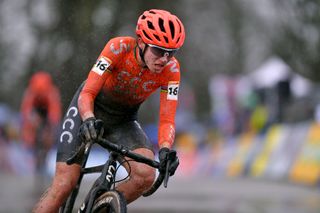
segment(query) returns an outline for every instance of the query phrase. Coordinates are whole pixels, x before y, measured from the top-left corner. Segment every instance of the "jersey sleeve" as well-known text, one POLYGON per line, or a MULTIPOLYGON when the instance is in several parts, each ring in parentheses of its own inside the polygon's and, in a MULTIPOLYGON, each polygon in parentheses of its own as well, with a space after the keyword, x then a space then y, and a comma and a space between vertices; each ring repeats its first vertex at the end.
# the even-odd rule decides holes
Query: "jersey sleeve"
POLYGON ((34 98, 35 98, 33 93, 28 89, 27 89, 24 94, 22 100, 21 107, 21 111, 22 121, 24 122, 28 120, 28 116, 31 114, 33 107, 34 98))
POLYGON ((49 105, 48 106, 48 117, 51 124, 55 126, 59 124, 61 117, 61 102, 60 93, 57 87, 53 87, 48 98, 49 105))
POLYGON ((97 95, 102 88, 106 79, 110 76, 112 72, 112 68, 116 65, 117 58, 122 56, 120 50, 121 44, 121 38, 114 38, 109 41, 105 46, 98 58, 96 62, 89 73, 87 79, 83 88, 80 94, 78 101, 79 110, 82 120, 84 120, 90 117, 94 117, 94 101, 97 95))
POLYGON ((21 132, 21 138, 24 143, 29 146, 31 146, 34 136, 33 138, 33 133, 32 122, 30 116, 33 109, 33 105, 35 97, 33 93, 28 89, 24 92, 24 93, 21 105, 21 117, 22 121, 21 132))
POLYGON ((168 74, 162 84, 161 88, 160 97, 160 101, 159 128, 158 137, 159 147, 163 147, 165 143, 169 144, 169 149, 173 146, 175 135, 175 118, 176 110, 178 103, 178 96, 180 80, 180 67, 178 62, 175 60, 169 62, 166 68, 165 68, 168 74))

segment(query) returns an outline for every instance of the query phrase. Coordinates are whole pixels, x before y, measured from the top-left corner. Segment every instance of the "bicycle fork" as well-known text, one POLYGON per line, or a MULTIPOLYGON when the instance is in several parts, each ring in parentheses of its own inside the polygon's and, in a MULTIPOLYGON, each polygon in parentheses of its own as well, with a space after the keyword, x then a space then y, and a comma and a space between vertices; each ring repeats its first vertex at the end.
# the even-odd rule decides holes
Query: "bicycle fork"
POLYGON ((95 182, 91 188, 85 199, 78 212, 79 213, 90 213, 91 210, 94 203, 95 199, 105 192, 111 189, 113 183, 114 183, 116 171, 117 161, 116 162, 117 157, 116 153, 111 152, 109 158, 105 164, 103 168, 102 172, 100 176, 95 182))

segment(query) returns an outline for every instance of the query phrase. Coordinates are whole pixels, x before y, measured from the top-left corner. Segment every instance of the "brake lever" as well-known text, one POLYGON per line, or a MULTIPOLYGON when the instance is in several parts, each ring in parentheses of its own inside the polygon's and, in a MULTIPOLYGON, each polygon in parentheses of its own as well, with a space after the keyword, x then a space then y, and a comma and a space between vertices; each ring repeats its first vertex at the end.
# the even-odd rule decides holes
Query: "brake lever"
MULTIPOLYGON (((67 159, 66 163, 69 165, 73 164, 82 160, 83 159, 81 159, 84 154, 85 153, 89 150, 94 141, 90 140, 85 143, 82 143, 81 145, 73 155, 68 159, 67 159)), ((99 119, 94 122, 95 128, 100 129, 103 127, 103 121, 99 119)))
POLYGON ((169 178, 169 168, 171 161, 170 159, 167 161, 165 174, 164 181, 164 186, 166 189, 168 184, 169 178))
POLYGON ((167 161, 165 174, 164 181, 164 187, 167 188, 168 183, 170 175, 169 173, 169 169, 172 159, 173 161, 176 157, 176 151, 171 151, 168 155, 168 159, 167 161))

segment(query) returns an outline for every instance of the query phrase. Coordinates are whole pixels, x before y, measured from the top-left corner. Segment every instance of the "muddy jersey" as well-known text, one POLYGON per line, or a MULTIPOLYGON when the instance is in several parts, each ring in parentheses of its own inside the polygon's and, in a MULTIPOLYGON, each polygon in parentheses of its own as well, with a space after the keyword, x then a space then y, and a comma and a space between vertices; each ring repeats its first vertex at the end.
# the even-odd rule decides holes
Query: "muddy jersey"
POLYGON ((158 140, 160 144, 164 142, 169 142, 172 146, 175 132, 174 123, 177 104, 180 78, 180 66, 177 60, 173 57, 161 71, 157 72, 153 72, 148 69, 141 66, 137 61, 136 52, 137 44, 135 39, 131 37, 117 37, 109 41, 106 45, 89 73, 88 77, 79 97, 78 104, 81 117, 86 118, 93 114, 96 104, 101 106, 112 103, 118 111, 123 112, 138 109, 140 104, 146 100, 153 92, 160 88, 160 112, 158 140))

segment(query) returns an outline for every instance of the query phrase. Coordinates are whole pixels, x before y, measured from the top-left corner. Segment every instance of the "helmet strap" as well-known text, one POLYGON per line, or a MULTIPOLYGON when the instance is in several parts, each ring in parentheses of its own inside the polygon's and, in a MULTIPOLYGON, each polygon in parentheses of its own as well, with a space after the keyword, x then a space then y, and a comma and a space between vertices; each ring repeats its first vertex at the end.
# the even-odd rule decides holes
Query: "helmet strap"
POLYGON ((138 46, 139 52, 140 57, 142 61, 145 65, 144 67, 147 67, 146 63, 144 58, 147 47, 147 44, 143 50, 138 46))

